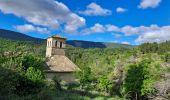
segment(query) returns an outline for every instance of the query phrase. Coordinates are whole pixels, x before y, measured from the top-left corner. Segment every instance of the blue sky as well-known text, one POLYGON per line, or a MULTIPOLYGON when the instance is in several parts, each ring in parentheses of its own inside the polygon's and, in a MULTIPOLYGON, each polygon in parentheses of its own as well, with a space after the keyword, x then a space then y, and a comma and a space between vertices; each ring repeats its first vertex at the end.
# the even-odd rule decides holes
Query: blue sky
POLYGON ((45 0, 0 0, 0 29, 7 29, 17 31, 34 37, 45 38, 53 34, 59 34, 66 37, 70 40, 82 40, 102 42, 112 42, 128 44, 138 44, 146 42, 162 42, 170 39, 170 0, 80 0, 45 0))

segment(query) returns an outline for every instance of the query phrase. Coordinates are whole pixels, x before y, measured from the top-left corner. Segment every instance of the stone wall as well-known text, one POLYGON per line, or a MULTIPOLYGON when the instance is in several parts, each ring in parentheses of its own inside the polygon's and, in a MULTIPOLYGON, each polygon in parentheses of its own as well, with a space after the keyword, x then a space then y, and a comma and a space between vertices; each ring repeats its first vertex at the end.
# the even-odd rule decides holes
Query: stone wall
POLYGON ((64 49, 61 49, 57 48, 59 49, 53 48, 52 49, 52 55, 65 55, 65 53, 64 49))
POLYGON ((52 55, 51 56, 52 52, 52 48, 48 48, 47 46, 46 51, 46 57, 51 57, 52 55))
POLYGON ((47 72, 45 75, 47 80, 49 80, 49 81, 53 79, 54 76, 56 76, 62 80, 62 82, 67 83, 65 84, 72 83, 78 83, 78 80, 75 78, 74 73, 68 73, 70 72, 66 73, 68 72, 60 73, 53 73, 47 72))

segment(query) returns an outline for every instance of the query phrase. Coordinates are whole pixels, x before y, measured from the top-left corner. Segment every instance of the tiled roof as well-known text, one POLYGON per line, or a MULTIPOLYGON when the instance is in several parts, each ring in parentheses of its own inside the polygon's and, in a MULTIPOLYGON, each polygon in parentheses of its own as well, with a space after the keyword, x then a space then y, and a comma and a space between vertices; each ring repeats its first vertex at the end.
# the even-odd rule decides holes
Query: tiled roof
POLYGON ((59 35, 54 35, 49 37, 50 38, 56 38, 65 39, 67 39, 59 35))
POLYGON ((49 59, 46 63, 48 65, 49 69, 47 72, 75 72, 76 70, 80 70, 74 63, 65 56, 63 55, 55 55, 50 58, 49 59))

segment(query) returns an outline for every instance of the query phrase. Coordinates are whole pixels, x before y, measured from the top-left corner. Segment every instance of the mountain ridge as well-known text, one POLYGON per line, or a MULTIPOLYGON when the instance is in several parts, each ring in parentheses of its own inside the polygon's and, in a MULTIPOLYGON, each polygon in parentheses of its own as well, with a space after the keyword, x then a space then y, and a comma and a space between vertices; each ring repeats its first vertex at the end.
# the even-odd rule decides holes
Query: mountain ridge
MULTIPOLYGON (((95 42, 91 41, 77 40, 67 40, 67 44, 75 47, 86 48, 132 48, 136 46, 125 44, 114 43, 104 42, 95 42)), ((45 39, 37 38, 26 35, 22 33, 9 30, 4 29, 0 29, 0 38, 8 39, 10 40, 25 41, 41 42, 45 42, 46 41, 45 39)))
POLYGON ((3 38, 13 40, 27 41, 43 41, 44 39, 32 37, 22 33, 9 30, 4 29, 0 29, 0 38, 3 38))

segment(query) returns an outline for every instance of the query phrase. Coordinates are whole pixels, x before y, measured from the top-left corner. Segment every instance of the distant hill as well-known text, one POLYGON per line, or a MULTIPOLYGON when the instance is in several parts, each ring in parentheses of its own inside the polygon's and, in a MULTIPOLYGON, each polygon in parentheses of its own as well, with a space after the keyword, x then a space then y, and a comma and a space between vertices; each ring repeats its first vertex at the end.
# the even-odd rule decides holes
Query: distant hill
MULTIPOLYGON (((86 41, 78 40, 69 40, 68 39, 67 44, 75 47, 86 48, 119 48, 121 47, 126 48, 132 48, 135 46, 124 44, 115 43, 99 42, 86 41)), ((0 38, 8 39, 12 40, 25 41, 41 42, 46 41, 43 39, 37 38, 26 35, 22 33, 11 31, 10 30, 0 29, 0 38)))
POLYGON ((75 40, 68 40, 67 43, 68 44, 75 47, 86 48, 132 48, 136 46, 125 44, 114 43, 104 42, 95 42, 89 41, 75 40))
POLYGON ((21 33, 8 30, 0 29, 0 38, 8 39, 13 40, 25 41, 29 41, 40 42, 45 40, 38 38, 36 38, 32 37, 21 33))

